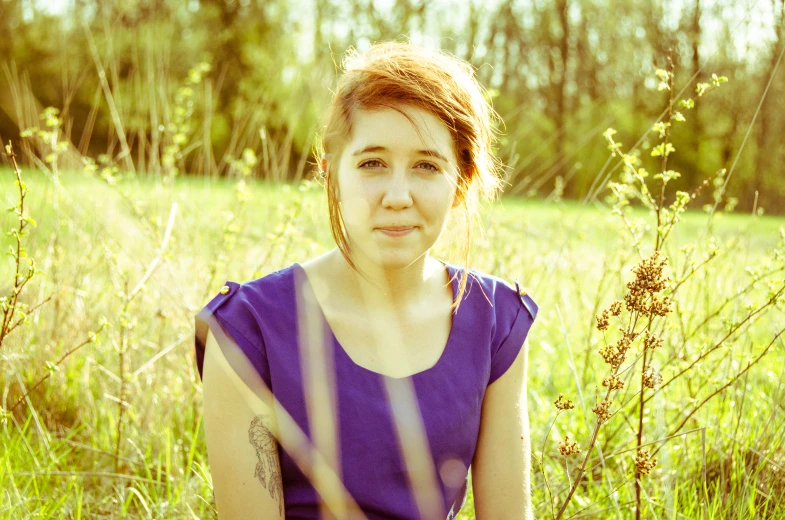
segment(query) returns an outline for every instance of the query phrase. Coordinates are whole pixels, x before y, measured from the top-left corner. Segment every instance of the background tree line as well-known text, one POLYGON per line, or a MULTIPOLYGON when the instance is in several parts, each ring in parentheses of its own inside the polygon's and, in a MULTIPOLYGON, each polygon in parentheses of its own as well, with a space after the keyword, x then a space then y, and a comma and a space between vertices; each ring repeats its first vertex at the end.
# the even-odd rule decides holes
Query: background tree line
MULTIPOLYGON (((448 2, 404 0, 196 0, 70 1, 54 6, 32 0, 0 1, 0 138, 17 140, 22 129, 44 124, 38 119, 43 107, 58 106, 66 140, 71 144, 70 166, 79 167, 82 155, 118 165, 119 169, 171 178, 175 175, 235 175, 239 163, 253 166, 253 176, 278 181, 307 177, 309 155, 345 49, 351 45, 361 50, 372 41, 405 37, 415 43, 438 46, 472 62, 506 124, 497 150, 509 167, 506 193, 552 198, 591 199, 621 165, 611 162, 601 133, 611 125, 628 147, 644 136, 639 148, 642 160, 655 172, 658 159, 649 156, 657 135, 648 131, 668 104, 668 91, 658 89, 655 68, 667 69, 669 52, 676 72, 675 93, 694 98, 697 83, 709 82, 712 74, 728 76, 729 84, 690 111, 687 121, 670 129, 678 152, 668 166, 681 174, 673 188, 689 191, 723 167, 732 172, 727 191, 738 198, 737 210, 749 211, 757 204, 770 213, 785 213, 785 152, 781 146, 785 132, 785 66, 781 66, 785 37, 785 0, 756 0, 745 3, 728 0, 524 0, 448 2)), ((22 143, 28 162, 44 154, 45 144, 22 143)))

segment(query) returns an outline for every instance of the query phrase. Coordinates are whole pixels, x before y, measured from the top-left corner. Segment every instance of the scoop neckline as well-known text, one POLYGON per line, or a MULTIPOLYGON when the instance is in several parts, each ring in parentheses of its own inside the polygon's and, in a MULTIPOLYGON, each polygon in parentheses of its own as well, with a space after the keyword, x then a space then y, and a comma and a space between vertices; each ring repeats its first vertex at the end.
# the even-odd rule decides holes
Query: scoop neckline
MULTIPOLYGON (((446 343, 436 363, 430 367, 415 373, 399 377, 395 377, 368 369, 354 361, 338 340, 318 300, 314 296, 314 306, 318 311, 324 325, 329 332, 334 349, 340 357, 354 367, 367 374, 392 380, 414 379, 436 371, 443 365, 450 354, 457 337, 457 331, 460 323, 455 312, 451 311, 452 316, 450 329, 446 343)), ((447 262, 436 259, 444 265, 449 278, 454 303, 457 295, 456 267, 447 262)), ((307 284, 310 291, 315 295, 308 275, 303 266, 298 262, 294 262, 293 266, 300 270, 303 280, 307 284)))

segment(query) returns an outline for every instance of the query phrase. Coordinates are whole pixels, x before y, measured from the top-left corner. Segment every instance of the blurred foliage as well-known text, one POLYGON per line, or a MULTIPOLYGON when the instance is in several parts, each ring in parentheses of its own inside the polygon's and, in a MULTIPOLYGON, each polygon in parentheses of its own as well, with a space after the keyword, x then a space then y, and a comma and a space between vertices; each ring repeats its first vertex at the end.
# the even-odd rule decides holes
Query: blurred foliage
MULTIPOLYGON (((645 157, 658 138, 650 128, 667 107, 669 93, 659 89, 654 70, 666 68, 669 51, 675 64, 675 100, 695 97, 700 84, 711 84, 712 73, 730 79, 722 91, 693 112, 690 122, 673 128, 673 140, 683 143, 671 166, 683 175, 673 181, 676 189, 688 191, 722 167, 731 172, 727 191, 739 198, 738 210, 749 211, 756 205, 774 213, 785 212, 783 131, 785 102, 785 73, 779 70, 785 38, 785 0, 756 0, 744 4, 730 0, 649 1, 597 0, 427 2, 423 0, 297 0, 170 0, 96 1, 76 0, 55 12, 43 2, 6 0, 0 3, 0 138, 15 139, 21 130, 35 126, 43 106, 60 107, 65 137, 81 155, 107 154, 125 168, 165 177, 180 173, 199 175, 235 175, 231 160, 250 148, 260 158, 251 175, 272 180, 296 180, 307 175, 309 154, 345 50, 351 45, 361 50, 374 41, 397 38, 440 48, 472 62, 506 124, 498 151, 508 165, 509 194, 580 199, 596 196, 597 188, 621 163, 608 164, 601 132, 612 125, 624 141, 639 143, 645 157)), ((42 153, 30 144, 21 152, 29 159, 42 153)))

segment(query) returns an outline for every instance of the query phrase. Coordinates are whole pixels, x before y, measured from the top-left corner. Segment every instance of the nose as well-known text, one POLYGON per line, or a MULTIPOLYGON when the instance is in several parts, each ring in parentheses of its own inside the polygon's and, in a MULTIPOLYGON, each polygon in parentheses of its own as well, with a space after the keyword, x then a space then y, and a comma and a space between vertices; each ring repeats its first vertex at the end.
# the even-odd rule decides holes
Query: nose
POLYGON ((391 175, 385 187, 385 191, 382 203, 384 207, 391 209, 402 209, 411 206, 413 202, 411 195, 408 176, 405 171, 397 171, 391 175))

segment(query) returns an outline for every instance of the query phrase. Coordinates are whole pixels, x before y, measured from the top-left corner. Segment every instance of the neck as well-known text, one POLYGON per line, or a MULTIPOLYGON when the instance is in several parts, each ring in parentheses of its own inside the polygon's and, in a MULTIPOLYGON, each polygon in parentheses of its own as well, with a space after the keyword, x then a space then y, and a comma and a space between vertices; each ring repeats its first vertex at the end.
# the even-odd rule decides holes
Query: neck
POLYGON ((440 261, 430 258, 427 253, 408 266, 397 268, 387 268, 358 253, 351 258, 362 275, 352 268, 339 250, 335 248, 331 253, 333 264, 343 283, 345 289, 350 297, 367 308, 388 311, 401 312, 422 301, 429 294, 428 287, 436 281, 440 284, 445 282, 444 267, 440 261))

